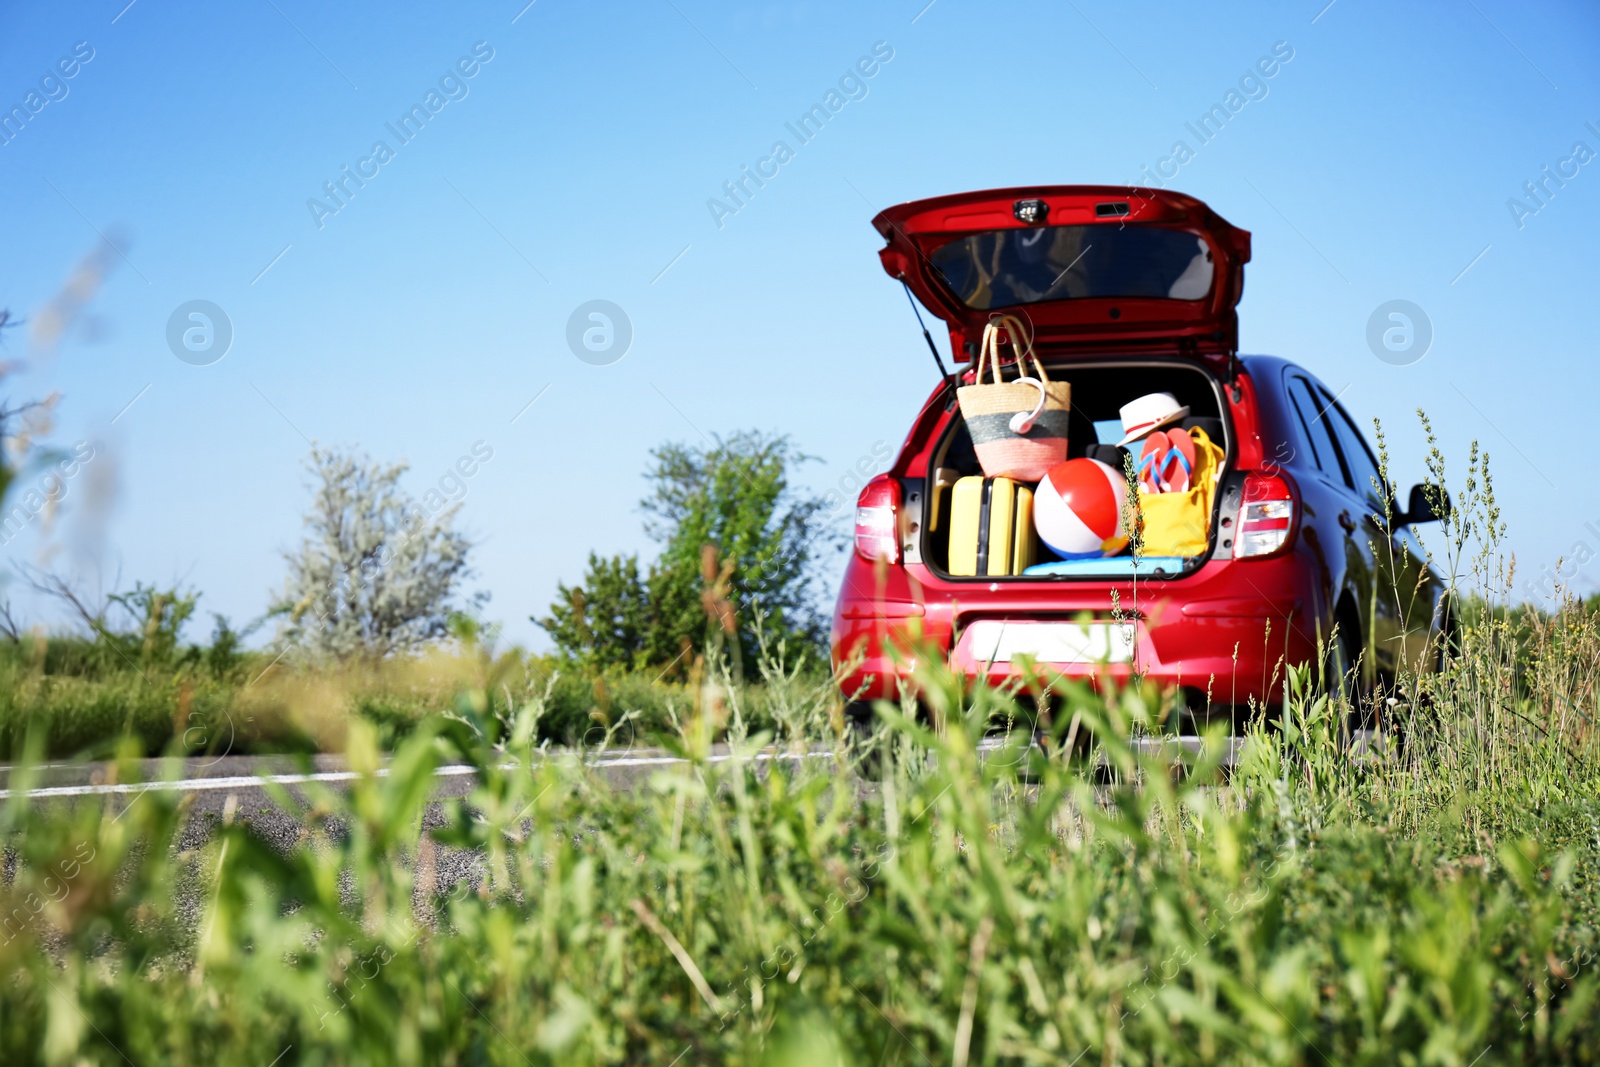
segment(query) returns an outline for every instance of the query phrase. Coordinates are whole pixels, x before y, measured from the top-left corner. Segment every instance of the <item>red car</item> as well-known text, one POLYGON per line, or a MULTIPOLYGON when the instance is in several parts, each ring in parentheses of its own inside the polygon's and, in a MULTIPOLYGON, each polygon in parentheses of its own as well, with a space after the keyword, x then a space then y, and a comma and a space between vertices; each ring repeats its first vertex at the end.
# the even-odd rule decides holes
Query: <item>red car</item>
POLYGON ((1100 680, 1142 676, 1177 691, 1189 716, 1207 718, 1281 700, 1288 665, 1323 663, 1336 678, 1357 662, 1368 688, 1402 669, 1433 669, 1446 620, 1443 582, 1427 566, 1409 526, 1443 516, 1448 500, 1417 485, 1386 533, 1377 463, 1356 422, 1314 374, 1282 358, 1237 355, 1237 312, 1251 237, 1188 195, 1125 187, 1053 186, 982 191, 912 202, 885 210, 872 221, 887 242, 879 255, 886 271, 948 325, 952 350, 970 365, 985 325, 1002 312, 1025 320, 1051 378, 1072 383, 1068 457, 1082 456, 1121 437, 1120 406, 1151 392, 1169 392, 1190 410, 1182 425, 1203 427, 1226 454, 1204 552, 1133 580, 1126 559, 1097 573, 1093 564, 1070 574, 960 577, 950 574, 949 521, 939 522, 954 479, 981 473, 954 390, 972 379, 972 368, 943 380, 928 398, 891 466, 863 489, 831 634, 832 659, 855 715, 880 698, 896 699, 909 675, 909 634, 931 642, 958 670, 1002 685, 1014 676, 1013 655, 1029 652, 1048 672, 1100 680))

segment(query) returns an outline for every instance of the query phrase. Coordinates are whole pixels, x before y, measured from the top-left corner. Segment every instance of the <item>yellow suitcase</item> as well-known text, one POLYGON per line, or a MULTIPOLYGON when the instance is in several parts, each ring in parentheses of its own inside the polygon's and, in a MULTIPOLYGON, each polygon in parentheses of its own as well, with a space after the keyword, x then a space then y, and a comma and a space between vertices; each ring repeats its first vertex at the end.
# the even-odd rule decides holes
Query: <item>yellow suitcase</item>
POLYGON ((1034 562, 1034 534, 1032 516, 1033 492, 1028 486, 1006 478, 986 479, 979 476, 969 476, 957 480, 953 488, 949 548, 949 573, 958 576, 1005 576, 1019 574, 1034 562))

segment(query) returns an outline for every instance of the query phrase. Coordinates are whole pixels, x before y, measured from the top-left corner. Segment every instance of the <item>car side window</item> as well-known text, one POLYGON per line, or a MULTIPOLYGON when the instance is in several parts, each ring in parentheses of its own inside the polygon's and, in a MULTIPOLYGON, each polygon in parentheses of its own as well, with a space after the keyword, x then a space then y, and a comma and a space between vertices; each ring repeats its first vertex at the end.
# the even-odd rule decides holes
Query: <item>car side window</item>
POLYGON ((1290 379, 1290 395, 1304 432, 1311 445, 1312 456, 1318 468, 1331 477, 1348 479, 1331 437, 1326 415, 1322 415, 1323 405, 1317 402, 1306 379, 1297 376, 1290 379))
POLYGON ((1382 494, 1380 487, 1384 484, 1378 466, 1359 431, 1347 413, 1330 397, 1328 401, 1329 406, 1325 419, 1333 428, 1353 479, 1352 486, 1358 493, 1380 499, 1382 494))

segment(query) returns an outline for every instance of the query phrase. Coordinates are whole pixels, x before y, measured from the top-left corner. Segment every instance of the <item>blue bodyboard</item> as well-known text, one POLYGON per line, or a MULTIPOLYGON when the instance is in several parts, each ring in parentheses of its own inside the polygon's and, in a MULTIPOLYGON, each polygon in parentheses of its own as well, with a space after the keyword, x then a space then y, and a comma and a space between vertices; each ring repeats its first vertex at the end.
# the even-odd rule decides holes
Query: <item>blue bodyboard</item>
POLYGON ((1137 576, 1170 575, 1180 573, 1189 561, 1183 557, 1142 557, 1136 562, 1132 556, 1062 560, 1033 565, 1025 569, 1024 574, 1030 576, 1075 575, 1090 575, 1117 578, 1137 576))

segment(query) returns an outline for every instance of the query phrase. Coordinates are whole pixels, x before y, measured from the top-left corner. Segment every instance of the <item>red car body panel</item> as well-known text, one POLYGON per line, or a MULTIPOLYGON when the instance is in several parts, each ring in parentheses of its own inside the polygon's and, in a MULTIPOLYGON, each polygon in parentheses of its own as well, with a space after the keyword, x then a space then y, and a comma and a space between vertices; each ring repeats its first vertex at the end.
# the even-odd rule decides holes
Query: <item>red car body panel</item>
POLYGON ((1236 313, 1250 238, 1191 197, 1135 189, 1050 186, 965 194, 892 207, 873 221, 889 242, 881 254, 884 266, 948 323, 956 352, 975 339, 993 311, 964 305, 929 259, 943 243, 970 232, 1022 226, 1020 201, 1043 200, 1051 223, 1181 228, 1210 242, 1217 278, 1206 300, 1150 299, 1143 310, 1119 299, 1067 299, 1030 303, 1024 307, 1045 362, 1109 365, 1134 356, 1200 369, 1219 383, 1229 448, 1228 472, 1220 485, 1210 553, 1177 576, 1138 580, 950 577, 920 558, 921 500, 940 441, 959 415, 950 381, 933 390, 886 475, 899 484, 901 552, 891 561, 850 552, 835 611, 830 649, 843 694, 850 700, 896 699, 916 665, 911 648, 931 649, 969 676, 1002 685, 1013 677, 1013 664, 971 661, 960 636, 978 620, 1124 619, 1134 628, 1130 663, 1050 663, 1044 672, 1112 684, 1136 675, 1162 685, 1204 692, 1219 706, 1281 701, 1288 665, 1315 664, 1335 624, 1360 631, 1368 677, 1423 664, 1441 623, 1442 585, 1405 543, 1404 526, 1394 536, 1396 557, 1372 548, 1390 538, 1373 520, 1376 493, 1362 493, 1360 449, 1371 454, 1336 400, 1308 372, 1275 357, 1235 355, 1236 313), (1292 525, 1284 547, 1267 556, 1234 559, 1231 545, 1247 478, 1268 477, 1294 496, 1292 525), (1345 419, 1356 436, 1340 445, 1316 444, 1317 427, 1298 414, 1289 390, 1304 388, 1329 420, 1345 419), (1127 215, 1096 217, 1096 204, 1127 204, 1127 215), (1410 584, 1411 600, 1378 589, 1410 584))

